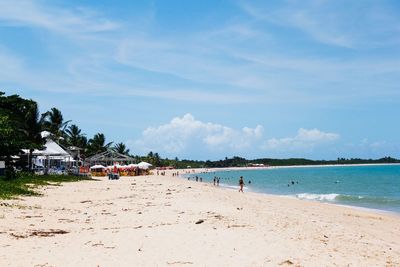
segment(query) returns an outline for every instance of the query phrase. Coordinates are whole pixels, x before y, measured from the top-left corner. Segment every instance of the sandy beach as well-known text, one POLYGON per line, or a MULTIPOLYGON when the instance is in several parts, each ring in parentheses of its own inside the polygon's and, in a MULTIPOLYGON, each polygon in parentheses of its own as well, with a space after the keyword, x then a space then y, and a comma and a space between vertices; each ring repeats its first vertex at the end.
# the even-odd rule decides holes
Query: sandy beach
POLYGON ((25 197, 15 200, 0 200, 0 266, 400 266, 400 216, 360 210, 353 208, 247 192, 243 194, 233 190, 218 188, 210 184, 191 181, 171 176, 172 171, 167 171, 166 176, 151 176, 126 177, 111 181, 101 177, 98 181, 88 181, 41 188, 44 195, 40 197, 25 197))

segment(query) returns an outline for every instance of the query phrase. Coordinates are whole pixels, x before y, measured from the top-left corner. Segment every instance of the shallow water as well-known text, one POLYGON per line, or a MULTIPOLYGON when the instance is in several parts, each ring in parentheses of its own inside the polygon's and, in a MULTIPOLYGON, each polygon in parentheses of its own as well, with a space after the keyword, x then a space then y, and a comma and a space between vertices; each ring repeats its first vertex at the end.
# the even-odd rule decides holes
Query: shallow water
POLYGON ((220 177, 220 185, 233 188, 238 188, 238 181, 240 176, 243 176, 246 183, 246 189, 255 192, 281 195, 303 199, 369 208, 396 212, 400 214, 400 165, 376 165, 374 166, 348 166, 320 167, 276 168, 257 170, 252 169, 195 174, 202 177, 203 181, 212 182, 214 176, 220 177), (251 180, 251 184, 247 183, 251 180))

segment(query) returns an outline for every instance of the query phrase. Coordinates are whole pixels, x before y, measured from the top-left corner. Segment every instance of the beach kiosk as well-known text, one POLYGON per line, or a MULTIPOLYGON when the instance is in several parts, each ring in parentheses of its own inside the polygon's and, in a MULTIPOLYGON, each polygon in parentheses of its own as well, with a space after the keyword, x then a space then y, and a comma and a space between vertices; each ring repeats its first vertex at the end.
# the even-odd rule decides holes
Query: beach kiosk
MULTIPOLYGON (((66 151, 57 143, 51 139, 47 137, 46 142, 42 150, 35 149, 32 153, 33 158, 29 158, 29 150, 25 149, 21 150, 28 156, 28 161, 32 161, 33 165, 36 166, 42 167, 44 171, 44 174, 50 173, 55 174, 63 174, 69 167, 73 165, 75 161, 70 154, 66 151)), ((42 136, 46 137, 46 131, 42 132, 42 136)))
POLYGON ((108 166, 103 170, 106 172, 104 175, 108 174, 113 173, 120 175, 135 175, 130 171, 134 169, 134 165, 131 165, 135 162, 134 158, 117 152, 112 150, 107 150, 107 151, 93 155, 85 160, 86 164, 92 167, 97 165, 108 166))
POLYGON ((94 176, 105 176, 107 174, 106 171, 106 167, 102 165, 98 164, 99 165, 95 165, 90 167, 91 175, 94 176))

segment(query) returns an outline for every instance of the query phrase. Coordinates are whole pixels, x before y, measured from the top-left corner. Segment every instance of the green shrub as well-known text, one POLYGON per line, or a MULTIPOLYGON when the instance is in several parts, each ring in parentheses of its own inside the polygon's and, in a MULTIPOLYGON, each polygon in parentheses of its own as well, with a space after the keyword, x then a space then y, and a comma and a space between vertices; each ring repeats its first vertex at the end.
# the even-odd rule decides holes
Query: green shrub
POLYGON ((11 179, 5 178, 2 181, 0 178, 0 199, 8 199, 19 195, 23 195, 27 196, 32 195, 41 195, 34 189, 40 186, 59 184, 65 182, 75 182, 85 180, 94 180, 86 177, 73 176, 67 175, 36 175, 32 173, 26 172, 21 172, 13 175, 11 179))

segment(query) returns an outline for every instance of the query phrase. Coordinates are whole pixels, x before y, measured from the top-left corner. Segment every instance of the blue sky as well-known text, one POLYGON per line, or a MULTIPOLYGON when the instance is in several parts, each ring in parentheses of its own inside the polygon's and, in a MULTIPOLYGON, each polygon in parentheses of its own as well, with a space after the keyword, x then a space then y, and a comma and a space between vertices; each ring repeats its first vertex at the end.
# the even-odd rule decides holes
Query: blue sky
POLYGON ((252 158, 259 157, 305 157, 315 159, 334 159, 338 157, 352 157, 375 158, 386 156, 400 157, 400 43, 400 3, 394 0, 360 1, 337 0, 283 1, 57 1, 14 1, 0 0, 0 88, 8 94, 16 93, 37 101, 43 112, 53 107, 59 108, 66 118, 79 125, 89 138, 98 132, 105 133, 107 141, 126 142, 134 154, 146 154, 150 150, 159 152, 161 156, 200 159, 215 159, 236 155, 252 158))

